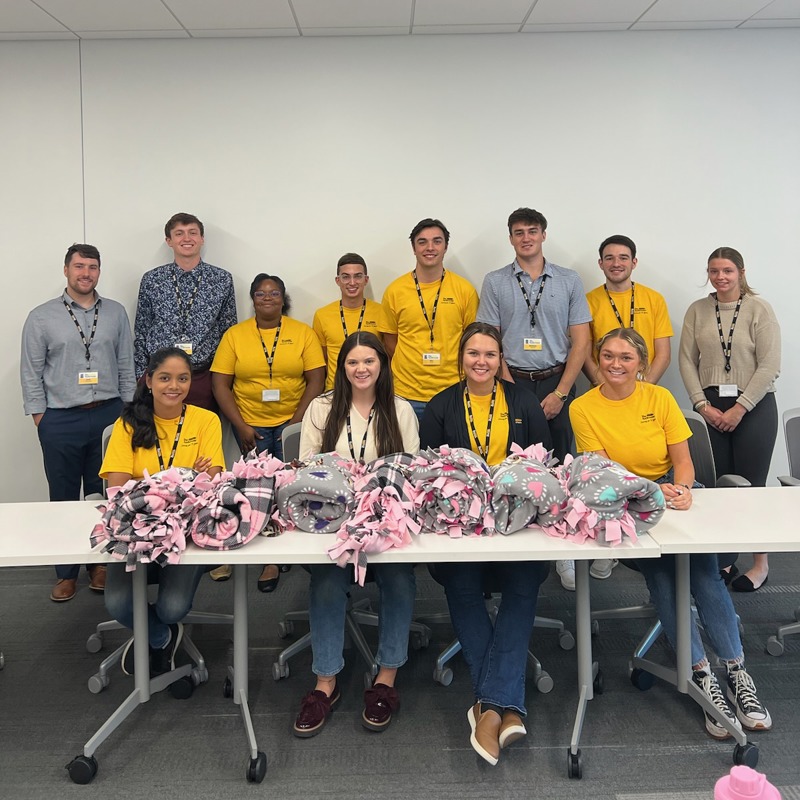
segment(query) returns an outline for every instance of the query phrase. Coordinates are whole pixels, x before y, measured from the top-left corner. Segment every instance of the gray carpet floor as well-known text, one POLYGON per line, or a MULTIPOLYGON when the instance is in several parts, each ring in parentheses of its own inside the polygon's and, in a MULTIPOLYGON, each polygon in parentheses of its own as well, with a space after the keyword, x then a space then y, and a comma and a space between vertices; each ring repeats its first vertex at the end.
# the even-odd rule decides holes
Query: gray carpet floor
MULTIPOLYGON (((453 798, 592 798, 596 800, 698 800, 711 797, 714 782, 732 766, 733 742, 717 743, 705 734, 700 709, 660 681, 644 693, 631 686, 627 661, 647 622, 604 622, 593 646, 605 678, 605 691, 590 704, 582 740, 583 780, 566 778, 566 757, 576 706, 575 652, 563 652, 553 631, 536 631, 532 645, 556 684, 550 693, 542 694, 528 681, 529 736, 504 752, 497 767, 486 764, 471 750, 466 712, 472 701, 466 666, 459 655, 452 662, 455 678, 448 688, 432 682, 434 656, 453 638, 449 624, 434 624, 429 648, 412 652, 397 681, 403 708, 388 730, 380 734, 366 732, 360 724, 365 669, 355 650, 346 651, 347 665, 340 678, 343 699, 324 732, 311 740, 298 740, 289 733, 301 696, 313 686, 308 651, 292 660, 290 677, 275 683, 270 668, 283 645, 276 626, 284 612, 307 607, 308 574, 296 567, 282 577, 276 593, 262 596, 255 589, 257 569, 250 576, 250 704, 259 745, 269 758, 267 777, 260 786, 244 781, 248 756, 239 710, 222 694, 222 683, 233 654, 229 629, 218 626, 197 626, 192 634, 208 663, 211 678, 183 702, 163 692, 135 712, 98 751, 99 773, 88 787, 71 784, 64 766, 131 690, 133 680, 114 669, 109 687, 94 696, 86 686, 103 654, 90 655, 84 645, 96 622, 105 618, 102 598, 88 591, 84 574, 75 600, 58 606, 48 599, 54 572, 49 568, 0 569, 0 647, 7 663, 0 675, 0 796, 14 800, 46 798, 225 798, 249 794, 286 798, 453 798)), ((760 747, 759 767, 782 792, 785 800, 800 799, 800 636, 787 640, 786 653, 778 659, 765 654, 765 642, 779 624, 789 622, 800 599, 800 556, 774 555, 768 584, 760 592, 733 598, 742 619, 748 667, 774 719, 773 731, 751 737, 760 747)), ((620 565, 608 581, 592 581, 594 608, 633 604, 647 600, 641 576, 620 565)), ((539 614, 562 618, 574 632, 574 597, 561 588, 554 570, 540 592, 539 614)), ((233 583, 216 584, 204 577, 194 606, 199 610, 230 611, 233 583)), ((442 590, 418 567, 418 617, 446 610, 442 590)), ((124 641, 123 633, 107 634, 105 652, 124 641)), ((668 664, 671 651, 660 643, 654 653, 668 664)))

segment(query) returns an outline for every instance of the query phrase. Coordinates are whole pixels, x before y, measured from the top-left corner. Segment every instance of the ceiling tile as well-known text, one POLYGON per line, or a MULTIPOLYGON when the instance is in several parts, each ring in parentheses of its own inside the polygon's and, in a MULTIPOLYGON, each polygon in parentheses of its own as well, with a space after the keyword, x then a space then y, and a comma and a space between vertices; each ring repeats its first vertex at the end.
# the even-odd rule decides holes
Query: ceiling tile
POLYGON ((414 11, 414 27, 421 25, 429 26, 434 25, 494 24, 515 23, 519 26, 524 20, 533 4, 533 0, 494 0, 490 3, 483 0, 416 0, 414 11))
POLYGON ((181 28, 177 28, 173 30, 125 30, 103 31, 94 30, 84 31, 76 31, 76 34, 82 39, 179 39, 190 38, 188 32, 181 28))
POLYGON ((68 28, 75 31, 118 31, 122 30, 139 31, 180 29, 180 25, 159 0, 37 0, 37 4, 64 24, 68 28))
POLYGON ((76 40, 78 37, 73 33, 62 28, 61 31, 33 32, 28 31, 24 32, 4 31, 0 30, 0 41, 29 40, 41 41, 44 40, 62 40, 67 39, 76 40))
POLYGON ((763 9, 768 4, 769 0, 659 0, 653 7, 642 16, 642 22, 705 21, 723 20, 728 21, 734 20, 740 22, 763 9))
POLYGON ((522 33, 570 32, 607 31, 627 30, 631 24, 630 22, 585 22, 581 23, 575 23, 527 24, 522 29, 522 33))
POLYGON ((542 23, 571 23, 594 22, 608 23, 621 22, 634 22, 652 5, 653 0, 605 0, 601 3, 582 0, 538 0, 527 22, 531 24, 542 23))
POLYGON ((793 19, 750 19, 739 26, 742 28, 766 28, 789 27, 800 27, 800 19, 797 18, 793 19))
POLYGON ((250 28, 267 29, 296 28, 296 24, 287 0, 163 0, 165 4, 185 28, 198 30, 205 29, 246 29, 250 28))
POLYGON ((0 31, 7 32, 63 32, 67 29, 50 15, 28 0, 3 0, 0 4, 0 31))
POLYGON ((368 27, 322 28, 303 28, 303 36, 311 37, 314 36, 368 36, 403 35, 407 36, 409 32, 408 25, 402 26, 368 27))
POLYGON ((497 24, 462 24, 440 25, 414 25, 412 32, 414 34, 475 34, 498 33, 516 33, 519 29, 519 23, 506 24, 499 23, 497 24))
POLYGON ((800 0, 774 0, 768 6, 754 15, 754 19, 800 19, 800 0))
POLYGON ((324 0, 291 0, 300 28, 325 28, 404 27, 407 34, 411 21, 412 0, 324 0))
POLYGON ((640 22, 632 26, 631 31, 660 30, 691 30, 714 29, 729 29, 736 28, 741 22, 734 20, 704 21, 676 20, 678 21, 640 22))
POLYGON ((256 38, 279 37, 299 37, 300 33, 295 25, 290 28, 236 28, 216 29, 189 29, 189 34, 194 38, 244 38, 249 37, 256 38))

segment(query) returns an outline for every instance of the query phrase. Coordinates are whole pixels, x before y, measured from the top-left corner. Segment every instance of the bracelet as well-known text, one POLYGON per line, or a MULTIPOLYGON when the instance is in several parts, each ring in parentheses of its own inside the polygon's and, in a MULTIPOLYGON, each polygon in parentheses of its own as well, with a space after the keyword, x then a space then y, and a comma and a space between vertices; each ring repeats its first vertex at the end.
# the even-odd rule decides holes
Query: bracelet
POLYGON ((691 487, 686 484, 682 483, 676 485, 683 487, 689 491, 691 491, 691 487))
POLYGON ((557 388, 553 390, 553 392, 558 398, 562 403, 565 402, 568 396, 567 394, 561 393, 557 388))
POLYGON ((694 404, 693 409, 694 411, 699 412, 703 408, 710 404, 710 400, 704 399, 694 404))

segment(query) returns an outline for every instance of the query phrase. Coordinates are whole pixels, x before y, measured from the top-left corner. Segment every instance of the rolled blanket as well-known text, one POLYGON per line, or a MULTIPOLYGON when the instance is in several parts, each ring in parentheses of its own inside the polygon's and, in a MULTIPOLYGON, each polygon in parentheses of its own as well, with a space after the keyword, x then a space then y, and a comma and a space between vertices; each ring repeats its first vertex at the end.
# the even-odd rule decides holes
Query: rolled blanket
POLYGON ((620 544, 626 535, 635 542, 638 534, 654 526, 664 513, 665 501, 660 487, 652 481, 633 474, 621 465, 595 453, 586 453, 574 459, 567 458, 564 465, 557 470, 569 496, 568 502, 561 519, 552 525, 541 525, 551 535, 569 538, 580 543, 590 539, 612 546, 620 544))
POLYGON ((455 538, 464 535, 491 535, 495 527, 491 511, 491 481, 489 469, 485 461, 471 451, 463 448, 451 448, 445 445, 439 448, 421 451, 416 458, 410 477, 416 487, 421 493, 418 501, 420 521, 425 532, 445 533, 455 538))
POLYGON ((337 543, 328 550, 328 555, 342 567, 349 563, 354 564, 356 579, 363 586, 366 573, 368 553, 382 552, 393 547, 401 547, 411 542, 411 533, 419 533, 421 527, 417 519, 417 503, 419 492, 410 480, 410 472, 416 461, 415 456, 403 452, 378 459, 366 465, 363 474, 355 479, 356 502, 350 519, 345 522, 337 534, 337 543))
POLYGON ((545 466, 551 461, 552 451, 548 452, 540 443, 524 449, 512 443, 511 454, 492 470, 492 493, 491 506, 494 518, 494 527, 499 533, 509 534, 527 527, 541 519, 542 524, 551 524, 560 519, 567 504, 567 493, 554 471, 545 466))
POLYGON ((291 530, 297 528, 306 532, 323 533, 337 532, 350 517, 355 504, 353 483, 354 477, 362 473, 364 468, 335 454, 321 454, 295 470, 289 478, 276 489, 276 510, 273 515, 273 520, 281 530, 291 530))

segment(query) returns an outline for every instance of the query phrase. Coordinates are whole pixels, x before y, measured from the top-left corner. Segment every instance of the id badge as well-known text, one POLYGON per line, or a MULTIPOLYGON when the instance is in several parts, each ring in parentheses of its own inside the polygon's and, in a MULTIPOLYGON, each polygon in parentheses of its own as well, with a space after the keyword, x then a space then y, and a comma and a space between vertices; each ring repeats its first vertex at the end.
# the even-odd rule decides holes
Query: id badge
POLYGON ((191 342, 178 342, 175 346, 180 349, 184 351, 188 355, 192 355, 193 351, 193 347, 191 342))
POLYGON ((441 353, 434 351, 427 352, 422 352, 422 360, 423 366, 431 367, 432 366, 439 366, 441 362, 441 353))
POLYGON ((78 385, 97 385, 99 381, 98 375, 98 371, 86 371, 78 373, 78 385))
POLYGON ((262 402, 276 402, 280 401, 280 389, 263 389, 262 392, 262 402))
POLYGON ((541 338, 525 337, 523 341, 525 351, 541 351, 543 344, 541 338))
POLYGON ((734 384, 719 384, 718 391, 719 397, 738 397, 738 385, 734 384))

